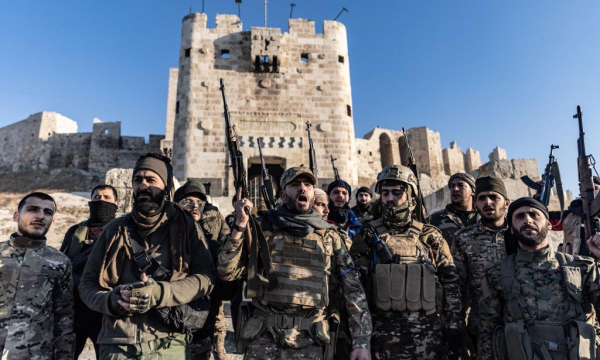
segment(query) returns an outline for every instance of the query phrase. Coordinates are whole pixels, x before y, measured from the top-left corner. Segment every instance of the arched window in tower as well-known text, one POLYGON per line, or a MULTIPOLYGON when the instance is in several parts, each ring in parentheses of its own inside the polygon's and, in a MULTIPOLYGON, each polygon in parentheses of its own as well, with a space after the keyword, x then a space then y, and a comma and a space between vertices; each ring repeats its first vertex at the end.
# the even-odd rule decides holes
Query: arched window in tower
POLYGON ((391 140, 388 134, 382 133, 379 138, 380 145, 379 148, 380 155, 382 168, 384 168, 387 166, 393 165, 393 157, 391 140))

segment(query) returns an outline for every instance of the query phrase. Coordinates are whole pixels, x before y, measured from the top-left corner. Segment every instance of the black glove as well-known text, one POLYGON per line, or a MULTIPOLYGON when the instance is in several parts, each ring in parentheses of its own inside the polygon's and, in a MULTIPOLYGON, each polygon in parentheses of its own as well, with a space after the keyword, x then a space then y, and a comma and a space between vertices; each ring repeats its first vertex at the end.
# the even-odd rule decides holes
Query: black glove
POLYGON ((141 282, 137 282, 133 284, 135 286, 130 286, 130 284, 123 285, 123 287, 132 289, 132 295, 129 302, 130 304, 130 313, 144 313, 157 305, 163 293, 162 287, 156 282, 149 278, 145 283, 141 282))
POLYGON ((120 286, 116 286, 110 294, 110 307, 112 311, 116 313, 119 317, 129 316, 131 314, 117 302, 119 301, 117 300, 123 300, 120 293, 120 286))

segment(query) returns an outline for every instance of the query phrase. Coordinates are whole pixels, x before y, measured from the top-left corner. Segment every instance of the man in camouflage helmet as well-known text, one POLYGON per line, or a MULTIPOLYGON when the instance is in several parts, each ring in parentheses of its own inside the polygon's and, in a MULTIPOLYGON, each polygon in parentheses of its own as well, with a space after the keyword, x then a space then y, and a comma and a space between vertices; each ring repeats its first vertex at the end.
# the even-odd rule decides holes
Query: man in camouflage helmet
MULTIPOLYGON (((189 180, 174 193, 174 200, 198 222, 203 231, 215 263, 217 258, 218 251, 228 234, 230 230, 218 208, 208 202, 204 185, 199 180, 189 180)), ((211 311, 203 328, 194 333, 190 346, 191 355, 193 360, 210 358, 210 349, 212 342, 213 353, 216 360, 229 360, 225 347, 225 339, 227 331, 227 327, 222 299, 217 295, 221 294, 218 284, 211 297, 211 311)))
POLYGON ((454 238, 454 234, 459 230, 476 223, 477 215, 474 207, 475 179, 471 175, 464 173, 455 173, 450 178, 448 182, 448 187, 450 191, 451 203, 446 205, 445 209, 434 212, 429 219, 429 224, 435 226, 441 231, 444 238, 451 248, 454 238))
POLYGON ((452 251, 457 270, 460 278, 463 310, 462 314, 465 319, 468 311, 467 327, 472 344, 476 344, 478 331, 478 304, 481 288, 481 283, 485 270, 497 261, 505 257, 506 253, 504 234, 508 227, 505 216, 507 208, 510 203, 504 183, 500 178, 494 176, 480 177, 476 181, 475 197, 476 207, 480 217, 477 223, 461 230, 456 233, 452 251))
POLYGON ((66 255, 46 245, 46 234, 54 221, 56 206, 54 199, 45 193, 35 192, 24 197, 20 202, 13 218, 17 223, 17 231, 11 235, 9 240, 0 243, 0 351, 3 359, 27 360, 31 359, 48 360, 52 359, 67 360, 73 359, 74 353, 75 335, 73 331, 74 318, 73 307, 71 263, 66 255))
MULTIPOLYGON (((572 360, 597 358, 597 345, 600 339, 596 335, 600 329, 595 323, 594 308, 600 304, 600 277, 597 263, 589 257, 554 252, 548 241, 548 231, 551 227, 546 206, 532 198, 521 198, 510 204, 508 211, 508 223, 512 237, 518 244, 517 254, 512 254, 497 262, 487 270, 481 284, 482 294, 480 301, 478 360, 504 359, 557 359, 572 360)), ((594 256, 600 256, 600 235, 596 234, 587 243, 594 256)))
POLYGON ((372 344, 376 359, 442 359, 446 355, 445 340, 452 345, 461 346, 458 337, 462 326, 459 281, 448 245, 437 228, 412 219, 411 213, 416 204, 415 199, 417 193, 416 178, 409 168, 399 165, 385 167, 378 176, 375 191, 379 194, 383 205, 381 218, 367 223, 353 242, 351 253, 361 271, 363 281, 368 287, 374 328, 372 344), (443 330, 442 315, 446 320, 447 328, 443 330))
POLYGON ((335 291, 333 279, 337 279, 346 302, 352 338, 351 360, 369 360, 371 325, 366 298, 353 262, 347 251, 342 236, 313 209, 315 177, 309 169, 301 166, 287 169, 280 179, 282 205, 268 211, 260 212, 257 220, 264 231, 272 264, 271 273, 267 272, 266 266, 256 269, 257 261, 245 240, 245 233, 253 206, 249 200, 244 198, 235 203, 236 220, 231 232, 219 254, 218 276, 227 281, 237 279, 248 270, 247 296, 252 299, 250 315, 241 328, 241 338, 247 342, 244 359, 324 359, 334 355, 331 346, 334 337, 329 326, 332 315, 329 311, 329 293, 335 291), (258 273, 273 281, 267 284, 259 278, 258 273), (251 272, 257 272, 257 276, 251 276, 251 272))

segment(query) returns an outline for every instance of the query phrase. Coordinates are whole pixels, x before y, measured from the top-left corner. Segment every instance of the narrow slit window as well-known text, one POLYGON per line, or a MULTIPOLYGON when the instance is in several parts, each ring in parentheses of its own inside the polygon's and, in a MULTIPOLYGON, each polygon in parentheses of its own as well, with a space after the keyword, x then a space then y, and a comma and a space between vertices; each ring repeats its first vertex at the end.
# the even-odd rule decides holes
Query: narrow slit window
POLYGON ((222 50, 221 53, 221 59, 225 59, 226 60, 230 59, 230 54, 229 50, 222 50))
POLYGON ((309 54, 305 53, 302 53, 300 58, 302 62, 307 63, 308 63, 309 58, 309 54))
POLYGON ((344 56, 338 56, 338 59, 339 63, 342 63, 342 65, 345 61, 344 56))
POLYGON ((350 118, 352 115, 352 110, 350 105, 347 105, 347 114, 350 118))
POLYGON ((261 60, 263 64, 269 64, 270 62, 269 56, 261 56, 261 60))
POLYGON ((188 48, 184 50, 185 56, 187 58, 189 58, 191 54, 191 48, 188 48))
POLYGON ((175 111, 177 115, 178 114, 180 109, 180 104, 178 100, 176 103, 176 107, 175 111))

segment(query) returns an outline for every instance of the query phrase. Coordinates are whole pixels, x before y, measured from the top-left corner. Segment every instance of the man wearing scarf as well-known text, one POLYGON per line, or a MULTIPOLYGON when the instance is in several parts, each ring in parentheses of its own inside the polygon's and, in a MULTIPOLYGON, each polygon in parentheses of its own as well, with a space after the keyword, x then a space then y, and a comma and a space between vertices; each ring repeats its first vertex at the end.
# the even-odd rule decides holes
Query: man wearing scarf
POLYGON ((3 359, 20 360, 36 359, 41 360, 73 360, 74 350, 72 280, 71 262, 64 254, 46 244, 46 234, 53 223, 57 207, 53 198, 46 193, 34 192, 26 196, 19 202, 17 211, 13 214, 13 219, 17 224, 17 231, 11 235, 8 241, 0 242, 0 351, 3 359))
MULTIPOLYGON (((517 242, 516 252, 493 264, 486 272, 482 280, 479 304, 478 360, 505 359, 597 359, 598 327, 593 311, 600 303, 600 275, 597 263, 590 257, 555 252, 549 243, 548 232, 552 228, 547 207, 534 198, 524 197, 512 202, 508 209, 507 221, 512 240, 517 242)), ((600 256, 600 233, 586 240, 590 251, 596 256, 600 256)))
POLYGON ((466 319, 468 331, 472 344, 477 344, 479 313, 478 303, 481 292, 481 283, 486 269, 506 256, 505 235, 508 227, 505 216, 510 201, 502 179, 494 176, 487 176, 476 179, 475 204, 479 217, 476 223, 457 232, 455 236, 452 252, 460 280, 463 303, 462 316, 466 319))
POLYGON ((172 186, 172 170, 169 159, 156 154, 145 154, 135 164, 132 178, 134 205, 132 212, 109 223, 97 240, 84 271, 79 288, 81 299, 91 309, 104 314, 102 328, 98 338, 101 359, 156 359, 188 359, 190 354, 187 345, 188 336, 165 322, 158 313, 169 308, 186 304, 210 294, 215 280, 214 265, 204 237, 196 222, 188 213, 170 201, 172 186), (152 275, 165 271, 168 280, 154 281, 152 275), (133 250, 133 241, 136 248, 143 246, 141 253, 133 250))
POLYGON ((74 327, 76 336, 75 351, 75 359, 77 359, 83 351, 88 338, 92 341, 97 359, 100 355, 97 341, 102 325, 102 314, 91 310, 83 303, 79 295, 78 288, 84 268, 92 251, 92 247, 106 225, 115 218, 118 207, 118 197, 116 189, 109 185, 102 184, 96 186, 91 193, 91 200, 88 204, 90 211, 89 219, 69 228, 65 235, 60 251, 69 257, 73 265, 74 305, 73 307, 75 314, 74 327))
POLYGON ((327 195, 329 196, 329 201, 328 210, 329 208, 328 220, 341 230, 346 232, 351 239, 359 233, 361 224, 357 216, 349 207, 351 188, 349 184, 342 180, 337 180, 329 184, 327 191, 327 195))
POLYGON ((358 218, 361 223, 365 221, 365 219, 369 214, 372 203, 371 204, 373 194, 369 187, 360 187, 356 192, 356 205, 353 207, 351 209, 358 218))
POLYGON ((477 219, 477 213, 474 206, 475 180, 473 176, 465 173, 455 173, 450 178, 448 182, 448 187, 450 191, 451 203, 446 205, 445 209, 442 209, 431 214, 428 223, 438 228, 451 248, 453 243, 455 233, 460 230, 468 226, 475 224, 477 219))
MULTIPOLYGON (((333 340, 329 325, 334 323, 338 315, 330 311, 329 294, 338 290, 334 288, 338 283, 346 301, 352 340, 351 360, 369 360, 371 325, 366 298, 352 260, 347 251, 341 235, 313 209, 315 177, 309 169, 302 166, 287 169, 282 176, 280 182, 282 204, 275 209, 259 212, 258 220, 269 245, 266 250, 272 262, 271 273, 264 272, 261 267, 255 277, 248 277, 247 295, 252 298, 250 316, 241 327, 241 336, 246 342, 245 359, 329 359, 333 354, 333 340), (276 286, 267 285, 261 279, 263 275, 276 280, 276 286), (257 283, 256 289, 252 284, 257 283)), ((235 202, 236 219, 231 233, 219 253, 219 276, 226 281, 233 280, 254 269, 248 252, 254 246, 245 242, 245 232, 249 223, 253 205, 247 198, 235 202)))
POLYGON ((410 360, 417 359, 443 359, 446 354, 445 343, 460 347, 459 335, 463 324, 460 314, 460 290, 459 281, 448 245, 437 228, 415 221, 411 215, 416 203, 417 188, 415 176, 409 168, 401 165, 392 165, 383 169, 378 176, 375 191, 379 194, 382 205, 381 218, 364 224, 359 235, 354 240, 350 252, 360 270, 364 284, 370 289, 369 298, 372 311, 373 333, 372 345, 375 358, 383 360, 394 359, 410 360))

